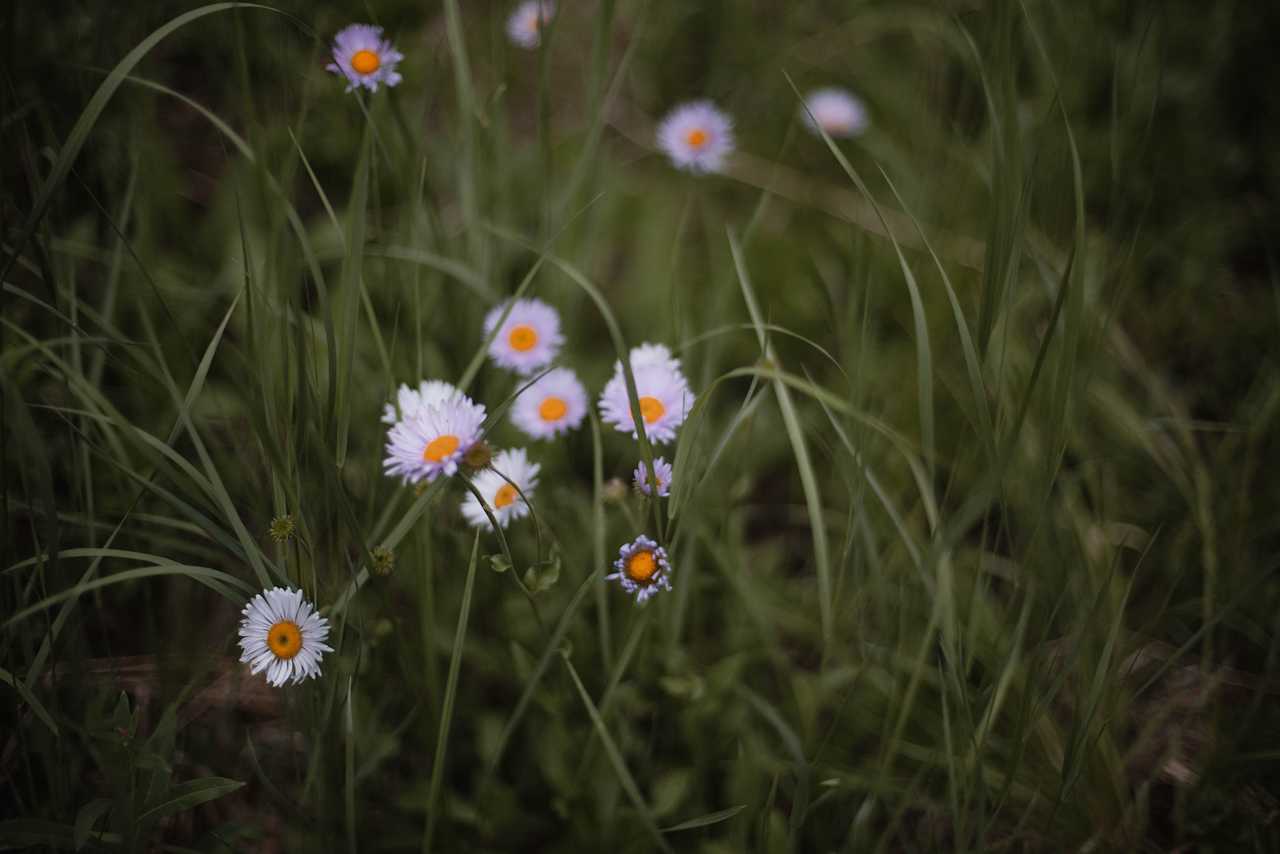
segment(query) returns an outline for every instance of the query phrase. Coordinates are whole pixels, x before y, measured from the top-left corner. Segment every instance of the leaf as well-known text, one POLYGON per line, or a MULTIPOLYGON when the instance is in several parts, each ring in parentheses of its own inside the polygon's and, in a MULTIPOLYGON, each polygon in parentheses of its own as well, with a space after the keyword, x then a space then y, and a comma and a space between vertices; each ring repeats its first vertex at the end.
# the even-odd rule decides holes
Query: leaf
POLYGON ((141 814, 138 819, 139 823, 160 819, 220 798, 243 787, 244 782, 218 777, 208 777, 186 782, 173 787, 164 799, 141 814))
POLYGON ((73 844, 77 851, 85 846, 93 829, 101 818, 108 813, 113 804, 112 800, 104 798, 96 798, 85 804, 77 813, 73 830, 73 844))
POLYGON ((746 808, 747 804, 741 804, 729 808, 694 818, 673 826, 661 829, 663 833, 675 832, 699 828, 722 822, 735 816, 746 808))

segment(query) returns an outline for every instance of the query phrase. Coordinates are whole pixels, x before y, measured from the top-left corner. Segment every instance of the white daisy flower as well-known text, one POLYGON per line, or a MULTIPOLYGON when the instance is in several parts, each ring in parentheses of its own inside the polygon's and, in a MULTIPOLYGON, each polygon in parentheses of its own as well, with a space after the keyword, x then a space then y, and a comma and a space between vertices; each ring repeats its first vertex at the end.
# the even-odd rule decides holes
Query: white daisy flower
POLYGON ((819 127, 833 138, 847 138, 859 135, 867 128, 869 122, 864 103, 849 91, 838 88, 826 88, 812 91, 806 98, 800 113, 806 126, 817 135, 819 127))
POLYGON ((401 82, 402 77, 394 68, 405 56, 395 50, 391 42, 383 37, 382 27, 362 24, 353 24, 338 32, 332 46, 332 62, 325 67, 328 71, 341 75, 348 81, 347 93, 362 86, 375 93, 381 83, 392 88, 401 82))
POLYGON ((417 412, 423 407, 437 405, 452 396, 463 394, 456 386, 441 380, 422 380, 416 390, 405 384, 399 386, 396 402, 384 405, 383 423, 392 424, 401 419, 417 412))
MULTIPOLYGON (((489 354, 496 364, 524 375, 530 374, 547 365, 555 358, 563 342, 558 314, 552 307, 538 299, 520 299, 515 301, 500 330, 490 345, 489 354)), ((484 329, 487 338, 493 332, 510 303, 504 302, 493 309, 485 316, 484 329)))
POLYGON ((466 452, 480 439, 480 429, 485 419, 485 407, 474 402, 464 394, 458 393, 432 406, 421 407, 416 413, 408 413, 388 431, 384 469, 388 475, 402 477, 406 483, 416 483, 423 479, 431 481, 441 475, 452 476, 466 452))
MULTIPOLYGON (((677 428, 683 423, 695 399, 677 360, 668 356, 663 360, 657 360, 658 349, 653 345, 645 345, 632 350, 630 358, 647 438, 656 443, 674 442, 677 428)), ((625 379, 620 363, 615 363, 615 373, 603 390, 599 402, 602 419, 622 432, 629 432, 638 437, 631 411, 625 379)))
POLYGON ((526 0, 518 5, 507 21, 506 28, 508 38, 517 46, 528 49, 535 49, 540 46, 542 30, 555 14, 557 5, 551 0, 526 0))
MULTIPOLYGON (((660 498, 669 496, 673 473, 673 467, 662 457, 656 457, 654 461, 654 471, 657 484, 657 494, 660 498)), ((640 492, 646 495, 652 495, 652 486, 645 461, 641 460, 638 464, 633 474, 634 487, 640 492)))
POLYGON ((325 642, 330 629, 328 620, 320 616, 311 603, 305 601, 300 590, 273 588, 254 596, 244 608, 238 634, 242 653, 239 661, 249 663, 253 675, 265 670, 268 684, 279 687, 290 681, 296 684, 306 679, 321 675, 320 662, 324 653, 333 651, 325 642))
POLYGON ((658 343, 644 343, 632 349, 631 354, 631 364, 636 368, 654 365, 669 366, 679 370, 681 365, 680 360, 672 355, 671 351, 666 345, 658 343))
MULTIPOLYGON (((530 462, 524 449, 503 450, 495 455, 489 468, 476 474, 471 481, 485 499, 500 527, 506 528, 511 521, 528 515, 529 507, 524 498, 531 497, 537 485, 541 465, 530 462)), ((463 515, 473 527, 492 527, 489 519, 474 494, 468 493, 462 507, 463 515)))
POLYGON ((521 392, 512 405, 511 420, 522 431, 534 439, 549 439, 578 427, 586 414, 589 403, 586 391, 574 372, 566 368, 554 368, 521 392))
POLYGON ((657 136, 659 145, 677 168, 696 173, 719 172, 735 146, 731 119, 711 102, 704 100, 687 103, 673 109, 658 127, 657 136))
POLYGON ((617 580, 626 592, 634 595, 639 605, 660 590, 671 590, 669 578, 672 569, 665 550, 649 537, 641 535, 632 542, 620 547, 619 558, 612 564, 617 571, 606 576, 606 580, 617 580))

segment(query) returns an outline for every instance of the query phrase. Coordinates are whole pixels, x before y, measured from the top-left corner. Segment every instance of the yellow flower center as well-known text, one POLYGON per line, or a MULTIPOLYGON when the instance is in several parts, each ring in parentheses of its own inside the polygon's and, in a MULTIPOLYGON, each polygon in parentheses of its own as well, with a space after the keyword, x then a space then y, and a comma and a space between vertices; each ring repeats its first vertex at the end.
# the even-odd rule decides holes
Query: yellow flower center
POLYGON ((557 421, 563 418, 567 412, 567 404, 563 399, 553 396, 549 396, 541 402, 538 412, 540 416, 544 421, 551 422, 557 421))
POLYGON ((639 399, 641 414, 646 424, 651 424, 662 418, 666 411, 664 406, 661 401, 654 397, 648 396, 644 396, 639 399))
POLYGON ((510 483, 504 483, 498 490, 493 500, 493 505, 495 509, 500 509, 513 504, 518 496, 517 490, 510 483))
POLYGON ((302 645, 301 633, 298 627, 293 621, 283 620, 272 625, 267 636, 267 643, 272 652, 280 659, 292 659, 301 651, 302 645))
POLYGON ((440 463, 457 451, 461 441, 455 435, 443 435, 432 440, 423 451, 423 461, 434 463, 440 463))
POLYGON ((703 129, 694 129, 687 134, 686 139, 687 144, 694 148, 700 148, 707 143, 709 136, 703 129))
POLYGON ((522 324, 514 327, 510 330, 508 338, 510 346, 514 349, 522 352, 530 350, 537 344, 538 338, 536 330, 532 326, 522 324))
POLYGON ((375 52, 368 50, 360 50, 351 57, 351 66, 353 70, 360 74, 365 75, 371 74, 377 71, 381 64, 379 56, 375 52))
POLYGON ((536 12, 529 15, 525 23, 525 30, 531 34, 536 34, 539 32, 541 24, 540 15, 536 12))
POLYGON ((628 560, 626 566, 626 574, 631 580, 641 583, 649 581, 658 570, 658 565, 653 552, 645 550, 636 552, 628 560))

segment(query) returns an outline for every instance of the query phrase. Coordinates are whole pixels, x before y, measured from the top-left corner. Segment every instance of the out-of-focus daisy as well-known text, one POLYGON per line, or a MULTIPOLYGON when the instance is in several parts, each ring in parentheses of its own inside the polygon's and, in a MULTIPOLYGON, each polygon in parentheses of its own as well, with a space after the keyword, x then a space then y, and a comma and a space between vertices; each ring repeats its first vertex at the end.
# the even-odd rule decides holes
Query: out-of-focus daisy
MULTIPOLYGON (((673 472, 672 466, 662 457, 656 457, 654 461, 654 473, 657 484, 657 495, 664 498, 669 495, 673 472)), ((640 460, 633 474, 633 481, 636 489, 646 495, 652 495, 653 489, 645 460, 640 460)))
MULTIPOLYGON (((659 351, 654 345, 644 345, 633 350, 630 359, 646 434, 651 441, 662 444, 674 441, 677 429, 683 422, 695 399, 677 359, 670 358, 668 350, 665 360, 656 358, 659 351)), ((632 415, 625 379, 620 362, 616 363, 614 374, 603 390, 600 400, 600 409, 603 420, 622 432, 631 432, 634 437, 638 435, 632 415)))
POLYGON ((710 101, 703 100, 683 104, 672 110, 658 127, 657 136, 659 145, 676 167, 696 173, 717 172, 721 170, 727 157, 734 149, 733 127, 730 118, 710 101))
POLYGON ((362 86, 375 93, 380 84, 393 87, 402 81, 402 77, 394 68, 404 58, 383 35, 382 27, 363 24, 353 24, 339 31, 335 37, 332 48, 332 62, 326 66, 327 70, 343 76, 348 81, 347 92, 362 86))
MULTIPOLYGON (((489 356, 500 366, 527 375, 549 364, 556 356, 563 342, 558 314, 552 307, 538 299, 517 299, 489 347, 489 356)), ((483 322, 486 337, 493 333, 508 306, 508 302, 504 302, 490 311, 483 322)))
POLYGON ((566 368, 557 368, 548 372, 519 394, 512 406, 511 415, 512 422, 525 433, 534 439, 548 439, 578 427, 586 414, 588 403, 586 390, 573 371, 566 368))
POLYGON ((485 407, 474 402, 464 394, 458 393, 432 406, 426 406, 398 421, 388 432, 384 469, 388 475, 403 477, 406 483, 416 483, 424 478, 430 482, 441 475, 453 476, 462 458, 480 438, 480 429, 485 417, 485 407))
POLYGON ((422 380, 416 390, 405 384, 399 386, 396 402, 385 404, 382 422, 392 424, 404 417, 414 414, 424 407, 437 405, 452 396, 461 394, 460 390, 451 384, 440 380, 422 380))
POLYGON ((868 118, 863 102, 847 90, 836 88, 825 88, 810 92, 800 112, 806 126, 816 134, 820 128, 830 136, 836 138, 857 136, 865 130, 868 124, 868 118))
POLYGON ((267 683, 278 687, 291 680, 294 684, 321 675, 320 662, 324 653, 333 651, 325 642, 329 632, 329 621, 317 613, 312 604, 304 600, 301 590, 274 588, 254 596, 243 609, 239 632, 239 642, 243 652, 240 661, 249 663, 253 674, 266 670, 267 683))
POLYGON ((672 355, 671 350, 664 344, 647 342, 632 349, 630 358, 633 369, 653 365, 669 366, 680 369, 680 360, 672 355))
POLYGON ((612 564, 617 571, 606 576, 606 580, 617 580, 626 592, 634 595, 638 603, 642 603, 660 590, 671 590, 669 578, 672 569, 665 550, 649 537, 641 535, 632 542, 621 546, 618 559, 612 564))
MULTIPOLYGON (((530 497, 537 485, 540 465, 530 461, 524 449, 512 449, 502 451, 495 455, 489 468, 476 474, 472 482, 488 504, 500 527, 506 528, 510 521, 526 516, 529 512, 528 503, 520 496, 530 497)), ((469 523, 475 527, 492 527, 489 519, 474 494, 469 493, 462 506, 462 512, 469 523)))
POLYGON ((541 43, 542 30, 555 14, 557 5, 551 0, 526 0, 518 5, 507 21, 506 28, 509 39, 517 46, 528 49, 537 49, 541 43))

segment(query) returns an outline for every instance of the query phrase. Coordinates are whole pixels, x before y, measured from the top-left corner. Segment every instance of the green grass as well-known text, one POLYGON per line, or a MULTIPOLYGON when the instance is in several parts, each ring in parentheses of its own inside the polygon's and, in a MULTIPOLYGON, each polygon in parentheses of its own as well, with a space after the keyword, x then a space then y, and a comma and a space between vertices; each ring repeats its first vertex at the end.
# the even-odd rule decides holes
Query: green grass
POLYGON ((1271 851, 1280 847, 1279 524, 1279 268, 1274 250, 1276 121, 1266 15, 1242 0, 1188 12, 1034 0, 973 5, 610 0, 566 4, 536 53, 505 42, 506 3, 147 4, 126 15, 89 1, 58 17, 20 3, 0 15, 12 59, 0 71, 1 394, 5 525, 0 566, 0 846, 94 850, 751 851, 1271 851), (593 416, 561 442, 529 443, 504 417, 521 384, 485 359, 484 313, 510 294, 533 294, 559 308, 568 339, 561 358, 597 396, 620 353, 646 340, 677 349, 699 398, 674 447, 619 433, 593 416), (456 509, 468 490, 462 476, 415 490, 383 475, 382 407, 400 382, 454 380, 488 408, 491 444, 527 447, 543 469, 530 518, 478 537, 456 509), (321 679, 276 690, 237 662, 236 624, 247 597, 277 583, 303 588, 334 625, 321 679), (741 150, 722 176, 677 173, 652 146, 653 124, 676 102, 709 95, 735 116, 741 150), (324 70, 328 38, 345 23, 380 22, 407 56, 399 88, 355 96, 324 70), (672 554, 674 588, 639 608, 605 577, 616 549, 645 532, 672 554), (801 92, 847 84, 869 103, 872 128, 856 141, 812 137, 799 122, 801 92), (672 497, 655 503, 613 483, 658 454, 676 463, 672 497), (295 533, 279 542, 268 531, 287 516, 295 533))

